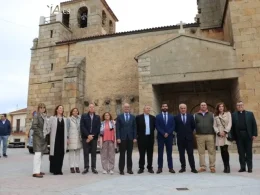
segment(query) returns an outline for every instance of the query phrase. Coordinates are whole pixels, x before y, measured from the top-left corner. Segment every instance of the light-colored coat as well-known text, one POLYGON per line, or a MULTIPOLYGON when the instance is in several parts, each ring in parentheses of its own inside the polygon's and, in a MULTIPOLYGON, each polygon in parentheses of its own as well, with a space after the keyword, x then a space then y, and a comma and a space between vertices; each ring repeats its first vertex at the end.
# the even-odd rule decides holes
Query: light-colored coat
POLYGON ((71 150, 81 149, 82 147, 81 137, 80 128, 80 116, 77 118, 73 116, 67 119, 68 126, 67 124, 68 130, 68 141, 69 139, 68 149, 71 150))
POLYGON ((227 131, 226 135, 225 137, 221 137, 217 135, 216 138, 216 146, 232 145, 231 144, 231 142, 227 140, 228 135, 227 133, 230 132, 232 125, 232 121, 231 114, 230 112, 226 112, 222 115, 216 116, 214 118, 214 129, 216 133, 217 134, 225 131, 226 133, 227 131))
MULTIPOLYGON (((48 134, 50 134, 50 155, 53 156, 54 154, 54 149, 56 136, 57 128, 57 122, 58 118, 55 116, 51 116, 44 131, 44 137, 48 134)), ((66 153, 67 147, 67 118, 63 117, 64 123, 64 154, 66 153)))

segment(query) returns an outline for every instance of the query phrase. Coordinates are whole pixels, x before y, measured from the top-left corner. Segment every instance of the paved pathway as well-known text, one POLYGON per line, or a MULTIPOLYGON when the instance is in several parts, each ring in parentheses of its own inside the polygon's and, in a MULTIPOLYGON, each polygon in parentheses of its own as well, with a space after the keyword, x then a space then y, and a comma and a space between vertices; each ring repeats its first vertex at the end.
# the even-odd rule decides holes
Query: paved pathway
MULTIPOLYGON (((118 175, 117 167, 114 175, 103 175, 102 173, 99 154, 97 159, 97 163, 99 174, 97 175, 90 173, 86 175, 78 174, 70 174, 68 163, 68 156, 65 155, 63 176, 55 176, 48 174, 48 156, 44 156, 44 170, 47 174, 43 179, 39 179, 31 177, 32 169, 32 163, 33 155, 30 155, 26 149, 8 149, 9 155, 8 159, 0 158, 0 195, 87 195, 125 195, 129 194, 140 195, 152 194, 163 195, 173 194, 190 195, 202 195, 206 194, 215 195, 260 195, 260 155, 254 155, 254 169, 252 174, 247 173, 238 173, 239 166, 237 154, 231 154, 231 174, 226 174, 222 173, 223 169, 220 154, 217 154, 217 174, 208 173, 192 174, 188 168, 186 173, 180 174, 181 173, 170 174, 166 168, 167 162, 164 162, 165 166, 164 172, 160 175, 145 173, 141 175, 136 174, 138 169, 138 153, 133 153, 134 169, 135 174, 122 176, 118 175), (177 188, 188 188, 188 190, 178 192, 177 188)), ((175 171, 180 170, 180 165, 177 154, 173 154, 175 171)), ((157 154, 155 154, 154 165, 156 165, 157 154)), ((197 154, 195 154, 197 166, 198 162, 197 154)), ((116 157, 116 162, 118 162, 118 153, 116 157)), ((83 162, 81 162, 81 167, 83 166, 83 162)))

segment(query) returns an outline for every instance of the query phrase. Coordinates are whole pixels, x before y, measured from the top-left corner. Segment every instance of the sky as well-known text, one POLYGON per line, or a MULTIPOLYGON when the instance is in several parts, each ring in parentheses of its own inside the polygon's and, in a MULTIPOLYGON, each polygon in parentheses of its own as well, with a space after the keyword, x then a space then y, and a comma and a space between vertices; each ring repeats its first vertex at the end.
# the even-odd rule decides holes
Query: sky
MULTIPOLYGON (((53 4, 54 7, 62 1, 68 1, 66 0, 9 0, 3 2, 0 11, 0 40, 1 44, 0 49, 0 81, 1 85, 0 102, 0 113, 4 113, 27 107, 28 82, 29 78, 29 70, 31 53, 30 49, 32 46, 32 40, 38 36, 39 24, 39 20, 40 16, 49 16, 49 8, 46 6, 53 4)), ((182 21, 185 23, 193 23, 197 12, 197 0, 162 0, 158 1, 154 0, 107 0, 107 2, 119 20, 119 21, 116 25, 116 31, 118 32, 170 25, 175 25, 182 21)))

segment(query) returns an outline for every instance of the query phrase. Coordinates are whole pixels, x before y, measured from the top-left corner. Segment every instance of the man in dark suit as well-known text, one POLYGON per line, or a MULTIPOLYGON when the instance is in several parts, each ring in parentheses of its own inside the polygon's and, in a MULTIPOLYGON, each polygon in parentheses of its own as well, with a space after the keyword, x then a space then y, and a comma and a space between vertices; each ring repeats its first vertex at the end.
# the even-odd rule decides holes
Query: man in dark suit
POLYGON ((119 166, 120 174, 124 176, 125 158, 125 154, 127 150, 127 173, 129 174, 133 174, 132 167, 132 157, 133 143, 136 142, 136 135, 137 137, 136 128, 136 120, 134 115, 130 114, 130 106, 127 102, 123 105, 123 109, 124 113, 119 115, 117 118, 116 125, 116 134, 117 142, 119 145, 120 156, 119 159, 119 166))
POLYGON ((173 139, 173 132, 175 128, 175 125, 174 116, 168 113, 168 105, 165 103, 163 103, 161 109, 162 113, 158 114, 156 117, 156 128, 158 132, 157 138, 158 142, 158 169, 157 174, 163 173, 162 172, 163 164, 164 144, 166 147, 167 157, 169 172, 172 173, 176 173, 173 169, 172 155, 173 139))
POLYGON ((232 127, 231 131, 234 139, 236 141, 239 157, 240 167, 241 165, 239 172, 245 172, 246 170, 246 163, 249 171, 247 172, 252 173, 253 164, 252 161, 253 157, 252 150, 253 141, 255 140, 258 135, 258 133, 256 121, 253 113, 249 111, 245 111, 244 109, 244 105, 242 101, 237 102, 237 112, 232 113, 232 127))
POLYGON ((195 173, 199 173, 198 172, 195 168, 195 162, 193 152, 193 144, 194 140, 193 138, 193 134, 195 127, 195 123, 193 115, 187 114, 187 106, 184 104, 180 104, 179 107, 180 114, 176 116, 175 117, 175 124, 176 126, 175 131, 177 134, 177 141, 180 159, 181 164, 181 168, 180 173, 186 172, 186 167, 185 150, 187 151, 189 163, 191 168, 191 172, 195 173))
POLYGON ((137 135, 137 139, 139 154, 140 155, 139 160, 139 169, 138 174, 140 174, 144 172, 145 158, 145 153, 147 153, 147 159, 148 163, 147 168, 149 173, 154 173, 152 165, 153 159, 154 138, 155 122, 155 117, 149 114, 151 110, 150 106, 146 105, 144 108, 144 114, 139 115, 136 117, 137 135))
POLYGON ((89 108, 89 112, 82 115, 80 123, 80 128, 82 137, 82 141, 84 154, 84 171, 81 173, 84 174, 88 173, 89 169, 89 154, 91 151, 91 167, 92 171, 94 174, 98 174, 97 170, 96 169, 96 158, 97 142, 100 131, 101 123, 100 116, 95 114, 95 105, 90 103, 89 108))

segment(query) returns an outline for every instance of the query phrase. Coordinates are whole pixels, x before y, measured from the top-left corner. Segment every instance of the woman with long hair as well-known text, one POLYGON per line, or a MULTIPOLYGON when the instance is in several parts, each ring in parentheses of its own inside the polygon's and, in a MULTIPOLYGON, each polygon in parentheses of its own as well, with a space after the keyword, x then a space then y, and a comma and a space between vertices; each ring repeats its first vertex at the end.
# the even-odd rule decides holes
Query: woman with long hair
POLYGON ((42 178, 45 173, 41 172, 42 162, 42 158, 44 153, 48 152, 47 145, 46 141, 44 137, 44 128, 46 125, 47 121, 46 108, 45 104, 41 103, 38 106, 37 113, 34 115, 31 129, 33 130, 33 148, 34 152, 33 169, 33 177, 40 178, 42 178))
POLYGON ((54 116, 50 117, 47 127, 46 131, 46 135, 50 133, 50 172, 54 174, 55 175, 63 175, 62 171, 63 161, 65 153, 66 153, 68 140, 67 139, 67 119, 64 117, 63 112, 63 107, 64 106, 60 105, 56 107, 54 112, 54 116))
POLYGON ((103 169, 103 174, 107 174, 107 173, 111 174, 115 173, 112 171, 114 170, 115 158, 115 143, 116 145, 115 138, 115 125, 111 115, 109 112, 107 112, 103 114, 101 126, 100 135, 102 139, 101 140, 102 149, 101 150, 101 161, 103 169))
POLYGON ((69 159, 70 169, 71 173, 80 173, 79 167, 80 155, 80 150, 82 147, 81 137, 80 128, 80 120, 79 111, 77 108, 73 108, 70 112, 70 116, 67 121, 68 133, 68 143, 69 155, 69 159))
POLYGON ((224 173, 230 173, 229 154, 228 150, 228 146, 232 144, 231 143, 227 138, 228 138, 228 133, 230 132, 232 124, 232 121, 231 114, 227 109, 224 103, 222 102, 221 102, 216 105, 214 119, 214 129, 217 136, 216 137, 216 146, 220 146, 222 159, 224 164, 224 173))

